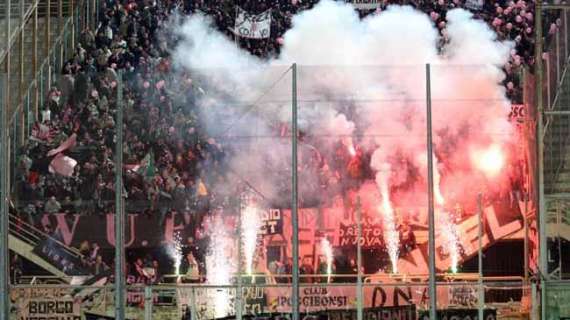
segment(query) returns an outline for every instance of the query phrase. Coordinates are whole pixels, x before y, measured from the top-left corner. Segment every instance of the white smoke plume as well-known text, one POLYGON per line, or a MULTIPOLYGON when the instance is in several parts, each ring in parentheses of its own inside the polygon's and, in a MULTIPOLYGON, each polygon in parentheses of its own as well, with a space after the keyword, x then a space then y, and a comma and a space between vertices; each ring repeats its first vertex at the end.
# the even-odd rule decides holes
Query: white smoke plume
MULTIPOLYGON (((291 29, 285 33, 280 56, 270 60, 261 60, 238 48, 233 41, 215 30, 208 18, 198 15, 187 18, 176 31, 181 40, 173 51, 175 66, 180 70, 189 71, 194 81, 206 94, 198 97, 198 112, 208 133, 233 144, 229 169, 272 201, 289 202, 290 169, 291 73, 288 69, 291 63, 298 63, 299 126, 305 137, 300 144, 300 194, 307 197, 318 184, 319 172, 307 168, 311 159, 332 157, 334 143, 350 141, 372 155, 369 165, 378 175, 381 168, 390 168, 377 179, 378 189, 391 205, 426 205, 427 176, 426 161, 417 155, 426 154, 426 63, 431 63, 431 84, 433 119, 434 148, 439 164, 438 178, 442 197, 448 200, 450 194, 474 201, 475 196, 461 190, 473 190, 472 185, 492 185, 474 163, 472 151, 485 149, 492 145, 499 145, 506 151, 511 138, 511 126, 507 119, 510 104, 501 85, 504 75, 501 69, 508 59, 512 44, 498 41, 495 34, 484 22, 474 19, 469 12, 457 8, 448 12, 446 30, 449 40, 443 47, 437 46, 441 39, 437 29, 427 15, 410 7, 392 6, 380 14, 360 19, 352 6, 343 3, 323 0, 312 9, 294 16, 291 29)), ((397 259, 397 217, 383 216, 384 221, 395 225, 384 227, 393 246, 389 251, 392 259, 397 259)))

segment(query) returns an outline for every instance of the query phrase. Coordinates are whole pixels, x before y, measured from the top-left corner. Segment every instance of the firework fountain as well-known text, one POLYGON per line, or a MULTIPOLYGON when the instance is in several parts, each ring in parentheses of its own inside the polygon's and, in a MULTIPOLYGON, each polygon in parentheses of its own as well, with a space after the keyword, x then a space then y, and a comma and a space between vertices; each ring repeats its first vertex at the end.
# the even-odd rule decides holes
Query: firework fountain
POLYGON ((387 248, 392 268, 392 273, 398 273, 397 264, 399 253, 399 234, 396 228, 396 223, 394 214, 394 210, 391 203, 388 182, 389 165, 385 164, 383 169, 378 172, 376 178, 379 186, 381 198, 381 208, 378 208, 382 215, 383 235, 387 248))
POLYGON ((183 257, 182 248, 182 241, 180 232, 179 231, 174 234, 174 238, 172 242, 167 248, 168 255, 171 257, 174 263, 175 273, 178 277, 180 274, 180 268, 183 257))
MULTIPOLYGON (((231 257, 235 253, 232 249, 232 240, 229 233, 226 229, 221 217, 214 217, 213 221, 210 244, 209 253, 206 257, 207 279, 207 285, 226 286, 230 284, 231 276, 235 271, 236 267, 230 263, 235 260, 231 257)), ((225 317, 232 312, 229 302, 231 297, 230 289, 226 288, 217 288, 213 294, 212 299, 209 299, 209 307, 213 310, 215 318, 225 317)), ((210 295, 213 292, 209 291, 210 295)))
POLYGON ((251 276, 253 273, 253 265, 257 242, 258 232, 261 226, 261 219, 259 209, 250 200, 241 211, 240 227, 241 231, 240 235, 242 239, 241 242, 243 246, 242 250, 243 250, 245 258, 245 265, 246 273, 251 276))
POLYGON ((437 226, 444 242, 444 247, 449 255, 451 260, 451 269, 452 273, 456 273, 458 269, 458 265, 460 256, 460 250, 457 226, 453 222, 449 214, 445 209, 445 200, 441 190, 441 175, 438 163, 435 158, 433 162, 436 167, 433 171, 434 173, 434 199, 437 206, 436 213, 436 218, 438 222, 437 226))

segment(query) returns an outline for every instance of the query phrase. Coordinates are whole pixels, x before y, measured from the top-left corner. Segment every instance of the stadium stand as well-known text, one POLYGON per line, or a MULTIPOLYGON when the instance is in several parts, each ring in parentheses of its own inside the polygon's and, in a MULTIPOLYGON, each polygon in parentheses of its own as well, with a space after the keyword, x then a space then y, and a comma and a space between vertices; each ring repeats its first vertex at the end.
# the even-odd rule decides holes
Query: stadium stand
MULTIPOLYGON (((124 157, 126 166, 125 187, 129 212, 165 217, 171 212, 197 211, 197 227, 209 208, 229 199, 209 191, 210 179, 229 179, 229 177, 208 174, 202 170, 206 165, 223 166, 223 145, 205 133, 193 108, 193 99, 201 93, 187 73, 180 82, 172 76, 169 49, 176 39, 161 32, 173 13, 195 14, 200 11, 213 18, 217 27, 232 37, 235 9, 232 2, 218 0, 208 1, 128 1, 108 0, 101 3, 98 29, 83 29, 76 51, 62 67, 60 81, 48 93, 47 103, 41 107, 41 117, 34 126, 33 132, 19 153, 14 196, 15 210, 12 221, 16 225, 28 225, 37 236, 58 239, 51 226, 40 219, 44 213, 79 213, 89 215, 113 213, 115 200, 113 155, 114 145, 115 111, 117 104, 116 90, 120 81, 119 74, 123 74, 125 116, 125 140, 124 157), (78 161, 73 171, 65 174, 54 174, 49 167, 57 152, 50 152, 64 145, 68 156, 78 161)), ((510 62, 503 67, 507 75, 504 83, 508 97, 514 101, 520 100, 522 94, 518 76, 523 68, 534 64, 533 21, 533 1, 486 1, 483 10, 474 14, 485 21, 498 33, 500 39, 508 39, 517 43, 510 62)), ((278 55, 282 35, 290 27, 292 15, 313 6, 318 1, 286 0, 244 0, 241 8, 257 14, 273 7, 272 31, 270 40, 239 39, 238 44, 255 56, 268 57, 278 55)), ((363 17, 369 14, 379 14, 391 3, 407 3, 429 14, 445 39, 445 15, 449 9, 463 6, 463 1, 386 1, 381 9, 360 13, 363 17)), ((83 261, 88 274, 98 274, 114 262, 97 251, 97 244, 86 244, 81 248, 68 248, 83 261)), ((131 275, 143 266, 153 266, 154 257, 142 254, 145 259, 133 259, 131 275)), ((553 16, 546 19, 550 36, 556 32, 561 20, 553 16)), ((14 258, 14 274, 27 274, 17 262, 14 258)), ((203 263, 203 255, 197 254, 198 263, 203 263)))

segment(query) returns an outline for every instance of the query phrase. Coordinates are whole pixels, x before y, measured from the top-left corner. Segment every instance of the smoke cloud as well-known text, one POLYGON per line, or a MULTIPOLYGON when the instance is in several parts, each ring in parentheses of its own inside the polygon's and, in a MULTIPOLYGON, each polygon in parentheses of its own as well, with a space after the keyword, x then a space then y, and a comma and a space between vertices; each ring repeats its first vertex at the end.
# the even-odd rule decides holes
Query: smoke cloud
MULTIPOLYGON (((271 202, 286 205, 290 200, 290 181, 291 63, 298 63, 299 126, 303 135, 300 144, 300 194, 309 204, 311 199, 325 200, 328 195, 319 188, 323 173, 330 172, 338 143, 357 146, 381 194, 375 207, 380 211, 392 211, 385 206, 427 204, 426 101, 426 64, 430 62, 435 162, 441 198, 457 201, 475 201, 475 185, 489 188, 505 177, 494 176, 492 181, 477 165, 478 152, 497 145, 506 153, 512 138, 511 125, 508 120, 510 106, 501 83, 504 77, 502 66, 507 62, 513 43, 498 41, 496 35, 483 21, 475 20, 470 12, 459 9, 448 11, 446 32, 449 41, 444 43, 429 16, 410 7, 392 6, 380 14, 361 19, 351 5, 325 0, 314 7, 293 17, 291 29, 285 33, 280 56, 269 60, 261 60, 238 48, 233 41, 217 31, 207 17, 196 15, 186 18, 176 32, 180 40, 173 50, 174 64, 180 71, 191 71, 194 82, 205 94, 198 98, 198 110, 203 126, 209 134, 230 144, 229 171, 241 182, 245 181, 271 202)), ((378 219, 395 225, 397 218, 377 211, 378 219)), ((391 241, 398 241, 395 226, 385 226, 391 241)), ((350 181, 341 177, 339 185, 347 187, 350 181)))

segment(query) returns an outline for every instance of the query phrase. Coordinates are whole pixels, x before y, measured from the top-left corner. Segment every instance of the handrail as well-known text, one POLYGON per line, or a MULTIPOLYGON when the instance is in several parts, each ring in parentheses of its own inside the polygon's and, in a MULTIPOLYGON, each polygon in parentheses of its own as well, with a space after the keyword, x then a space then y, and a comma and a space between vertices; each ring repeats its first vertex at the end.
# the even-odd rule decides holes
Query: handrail
POLYGON ((46 276, 41 276, 35 275, 33 276, 21 276, 20 279, 28 283, 19 283, 22 284, 37 285, 42 284, 38 282, 41 281, 48 281, 52 284, 56 284, 58 283, 66 285, 69 283, 61 280, 63 279, 61 278, 70 278, 72 277, 68 277, 46 276))
MULTIPOLYGON (((35 241, 32 239, 25 237, 21 237, 30 244, 35 247, 42 239, 47 239, 60 245, 63 250, 75 257, 80 259, 83 261, 86 257, 80 251, 73 247, 68 246, 55 238, 42 231, 38 229, 34 226, 25 222, 25 221, 11 213, 9 214, 11 228, 9 228, 10 233, 17 237, 19 237, 13 234, 13 230, 17 230, 22 232, 18 234, 21 236, 26 233, 32 237, 35 237, 35 241)), ((89 275, 96 276, 90 271, 89 275)))
MULTIPOLYGON (((38 229, 34 226, 22 221, 22 226, 39 234, 38 238, 40 237, 49 238, 52 240, 56 243, 62 246, 67 251, 77 257, 83 257, 83 255, 76 249, 72 247, 70 247, 42 231, 38 229)), ((12 214, 10 214, 10 217, 18 219, 18 217, 16 217, 12 214)))
MULTIPOLYGON (((403 274, 362 274, 361 276, 365 278, 365 283, 375 283, 369 281, 376 280, 389 280, 394 281, 426 279, 430 276, 427 274, 413 274, 409 275, 403 274)), ((435 276, 449 281, 462 280, 466 282, 478 280, 479 278, 477 273, 459 273, 455 274, 445 273, 440 273, 435 276)), ((300 274, 298 278, 326 278, 330 277, 339 278, 354 278, 358 276, 358 274, 336 274, 300 274)), ((496 281, 519 282, 524 281, 524 278, 520 276, 484 276, 481 278, 485 281, 496 281)), ((292 274, 263 274, 242 274, 240 278, 283 278, 287 279, 292 278, 292 274)), ((184 274, 168 274, 162 276, 165 278, 184 278, 184 274)), ((238 275, 234 275, 236 278, 238 275)))
MULTIPOLYGON (((127 285, 125 289, 137 289, 147 287, 154 289, 172 290, 189 288, 204 289, 226 289, 237 288, 237 284, 218 285, 198 283, 183 283, 175 285, 169 284, 146 285, 142 284, 132 285, 127 285)), ((348 285, 354 286, 354 283, 301 283, 299 287, 344 287, 348 285)), ((46 288, 62 288, 62 285, 46 284, 29 285, 25 284, 12 285, 12 289, 27 288, 35 289, 46 288)), ((110 285, 87 286, 83 285, 71 285, 65 285, 65 289, 102 289, 107 288, 114 289, 114 286, 110 285)), ((266 284, 260 284, 244 285, 244 287, 251 287, 272 288, 276 287, 287 288, 293 286, 290 284, 266 284)), ((385 283, 381 285, 386 287, 407 285, 412 286, 428 286, 427 282, 420 283, 418 282, 412 283, 385 283)), ((440 281, 436 283, 440 286, 450 286, 471 285, 475 284, 472 282, 461 283, 447 282, 442 282, 440 281)), ((501 285, 517 285, 521 282, 501 282, 501 285)), ((529 287, 531 285, 521 284, 516 288, 524 289, 529 287)), ((379 284, 371 283, 363 283, 363 286, 374 286, 379 284)), ((497 282, 487 282, 486 285, 491 285, 497 282)), ((566 281, 564 284, 570 285, 570 281, 566 281)))
POLYGON ((15 228, 13 229, 18 229, 19 232, 22 232, 18 235, 22 236, 22 239, 32 245, 37 245, 39 239, 40 238, 29 231, 19 226, 15 223, 11 221, 10 222, 10 227, 15 228), (35 237, 35 239, 28 238, 24 237, 23 238, 23 233, 26 233, 32 237, 35 237))

